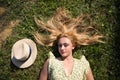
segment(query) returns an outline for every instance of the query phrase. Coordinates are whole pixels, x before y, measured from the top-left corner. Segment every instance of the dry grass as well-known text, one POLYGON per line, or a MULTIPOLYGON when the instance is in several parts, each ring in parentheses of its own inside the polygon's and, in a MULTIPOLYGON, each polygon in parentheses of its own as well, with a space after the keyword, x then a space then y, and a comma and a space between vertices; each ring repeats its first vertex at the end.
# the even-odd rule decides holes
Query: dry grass
POLYGON ((4 43, 7 39, 12 33, 13 28, 17 26, 20 22, 20 20, 16 20, 14 21, 10 21, 6 26, 2 26, 6 28, 0 32, 0 49, 2 47, 2 43, 3 45, 4 43))

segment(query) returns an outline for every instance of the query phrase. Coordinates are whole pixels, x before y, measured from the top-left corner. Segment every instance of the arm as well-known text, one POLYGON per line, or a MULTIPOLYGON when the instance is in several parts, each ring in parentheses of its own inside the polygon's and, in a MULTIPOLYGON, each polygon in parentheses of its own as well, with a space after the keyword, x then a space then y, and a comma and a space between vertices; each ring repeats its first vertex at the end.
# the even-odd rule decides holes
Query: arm
POLYGON ((86 75, 86 80, 94 80, 93 73, 92 75, 92 70, 90 69, 86 75))
POLYGON ((48 78, 48 69, 49 59, 47 59, 41 71, 39 80, 47 80, 48 78))

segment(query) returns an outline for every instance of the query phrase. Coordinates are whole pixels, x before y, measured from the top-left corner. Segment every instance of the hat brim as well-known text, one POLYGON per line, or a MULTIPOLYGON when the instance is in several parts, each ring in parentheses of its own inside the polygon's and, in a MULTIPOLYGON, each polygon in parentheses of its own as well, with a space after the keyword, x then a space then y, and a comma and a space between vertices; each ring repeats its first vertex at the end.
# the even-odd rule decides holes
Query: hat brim
MULTIPOLYGON (((20 68, 26 68, 32 65, 34 62, 36 58, 37 54, 37 48, 35 43, 30 39, 22 39, 18 41, 13 45, 14 47, 17 43, 18 44, 22 42, 26 42, 31 48, 31 53, 30 57, 26 60, 24 61, 20 61, 15 58, 12 50, 12 52, 11 53, 11 60, 14 65, 20 68)), ((13 50, 13 47, 12 48, 12 49, 13 50)))

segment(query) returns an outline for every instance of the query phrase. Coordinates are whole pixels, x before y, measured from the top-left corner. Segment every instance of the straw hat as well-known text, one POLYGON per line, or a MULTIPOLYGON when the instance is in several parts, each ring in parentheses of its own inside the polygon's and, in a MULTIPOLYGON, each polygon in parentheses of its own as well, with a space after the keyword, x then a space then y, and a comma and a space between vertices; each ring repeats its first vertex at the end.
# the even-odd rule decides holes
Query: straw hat
POLYGON ((20 68, 26 68, 32 65, 34 62, 36 58, 37 54, 37 48, 35 43, 30 39, 22 39, 18 41, 13 45, 11 55, 11 60, 14 65, 20 68))

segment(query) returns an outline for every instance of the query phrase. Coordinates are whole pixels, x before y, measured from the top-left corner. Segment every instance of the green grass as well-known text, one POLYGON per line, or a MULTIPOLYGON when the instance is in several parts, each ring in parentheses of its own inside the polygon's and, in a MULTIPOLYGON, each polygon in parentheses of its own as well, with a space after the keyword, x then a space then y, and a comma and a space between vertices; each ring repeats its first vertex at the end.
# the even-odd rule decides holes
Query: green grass
MULTIPOLYGON (((118 72, 120 65, 118 61, 119 61, 119 57, 117 56, 120 51, 118 48, 119 46, 119 42, 118 43, 115 41, 119 41, 119 29, 120 30, 119 26, 120 24, 116 21, 120 19, 118 18, 116 19, 117 16, 119 12, 117 12, 118 4, 119 1, 115 0, 4 0, 0 0, 0 6, 2 6, 6 8, 7 9, 6 14, 2 17, 0 18, 0 22, 1 20, 3 25, 4 25, 9 22, 9 21, 19 19, 23 21, 17 26, 13 29, 13 34, 9 36, 3 46, 0 50, 0 80, 36 80, 39 78, 39 74, 41 67, 42 69, 43 64, 47 57, 48 53, 51 48, 45 47, 43 47, 37 44, 38 52, 38 54, 35 62, 33 65, 26 69, 20 69, 16 67, 12 64, 10 59, 11 55, 11 50, 14 43, 18 40, 26 37, 31 39, 34 40, 32 33, 38 30, 38 28, 35 23, 33 17, 36 16, 44 20, 46 20, 51 17, 56 9, 56 8, 61 7, 65 7, 70 11, 73 16, 74 17, 75 17, 80 14, 90 14, 93 18, 95 22, 99 27, 100 25, 99 30, 107 37, 106 39, 106 43, 104 44, 98 44, 79 48, 77 51, 78 52, 85 55, 89 61, 91 65, 95 79, 96 80, 119 80, 120 77, 117 75, 120 75, 120 72, 118 72)), ((74 55, 77 59, 81 55, 76 53, 74 55)))

